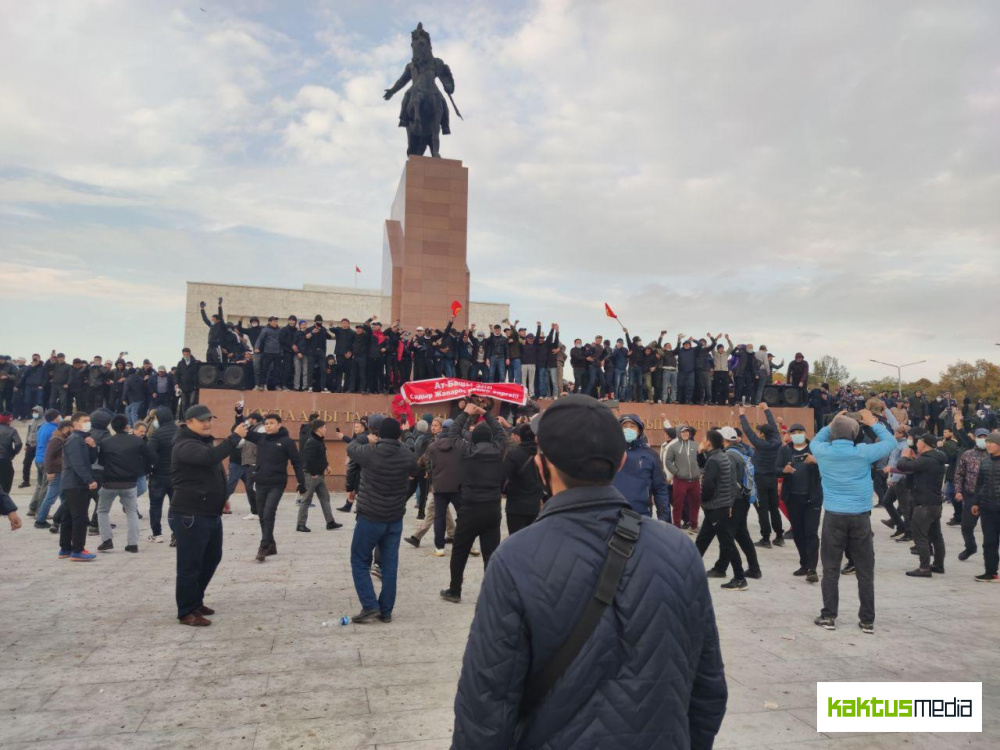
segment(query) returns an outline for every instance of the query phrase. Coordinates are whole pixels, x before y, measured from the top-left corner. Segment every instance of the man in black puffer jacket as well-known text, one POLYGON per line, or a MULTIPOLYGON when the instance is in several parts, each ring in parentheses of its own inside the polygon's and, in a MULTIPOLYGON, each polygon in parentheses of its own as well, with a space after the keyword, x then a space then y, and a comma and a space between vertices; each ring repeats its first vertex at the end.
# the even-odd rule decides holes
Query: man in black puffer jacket
POLYGON ((503 460, 504 474, 504 491, 506 495, 506 514, 508 534, 510 535, 530 525, 538 517, 544 495, 544 489, 534 461, 537 450, 535 435, 529 423, 523 423, 515 427, 512 434, 517 444, 509 450, 503 460))
POLYGON ((115 432, 114 436, 105 438, 99 445, 98 460, 103 465, 103 482, 99 490, 98 523, 102 543, 98 548, 98 552, 108 552, 114 548, 109 513, 115 499, 119 497, 127 519, 127 552, 138 553, 139 523, 137 505, 137 484, 139 477, 147 475, 157 457, 146 441, 127 432, 128 420, 124 415, 118 414, 111 421, 111 427, 115 432))
POLYGON ((945 547, 940 524, 943 499, 941 490, 948 460, 944 453, 937 449, 937 438, 929 432, 918 437, 916 445, 917 453, 909 448, 905 449, 896 467, 900 472, 910 475, 913 507, 911 521, 912 536, 920 559, 919 568, 907 572, 906 576, 931 578, 934 573, 944 574, 945 547))
POLYGON ((610 484, 625 452, 625 439, 612 411, 590 397, 573 395, 559 399, 539 418, 537 467, 553 495, 533 525, 505 539, 496 552, 484 578, 469 636, 456 698, 452 748, 487 750, 533 748, 585 750, 600 748, 711 748, 725 713, 727 693, 714 613, 702 559, 683 531, 647 518, 638 519, 638 537, 608 604, 583 646, 540 699, 524 701, 535 676, 543 672, 594 600, 595 587, 609 553, 609 540, 624 541, 614 530, 623 513, 631 512, 627 501, 610 484))
POLYGON ((263 563, 267 557, 277 553, 273 532, 277 508, 284 492, 288 477, 287 467, 290 463, 297 481, 297 491, 301 496, 305 491, 305 479, 296 442, 282 425, 280 414, 271 413, 264 416, 265 433, 249 432, 245 439, 257 445, 257 463, 255 469, 256 498, 262 534, 256 560, 263 563))
POLYGON ((500 543, 501 493, 505 477, 503 458, 507 434, 493 415, 471 402, 456 418, 448 433, 457 438, 456 444, 461 454, 461 496, 450 565, 450 588, 441 591, 441 597, 454 603, 460 603, 464 571, 475 540, 479 539, 485 569, 488 565, 490 557, 500 543), (464 435, 469 420, 483 415, 485 421, 475 426, 468 439, 464 435))
POLYGON ((151 534, 147 540, 154 543, 162 543, 162 528, 161 524, 163 503, 165 498, 173 499, 173 489, 171 475, 171 458, 177 427, 170 409, 165 407, 158 407, 154 412, 154 429, 147 442, 155 455, 154 464, 149 483, 149 518, 151 534))
POLYGON ((417 472, 417 459, 400 441, 401 425, 394 418, 383 418, 378 427, 378 436, 368 435, 366 442, 354 441, 347 446, 348 457, 361 467, 360 483, 357 495, 357 519, 351 546, 351 568, 356 591, 363 609, 353 620, 359 623, 369 622, 376 617, 390 623, 395 601, 399 549, 403 525, 402 521, 411 477, 417 472), (377 599, 371 579, 372 555, 378 548, 382 587, 377 599))
POLYGON ((247 434, 247 423, 237 424, 229 438, 216 444, 211 434, 213 415, 206 405, 194 405, 185 414, 185 424, 176 432, 171 455, 171 482, 174 489, 168 519, 176 539, 177 559, 176 598, 179 620, 183 625, 206 626, 212 623, 203 616, 214 614, 214 610, 204 605, 205 592, 222 557, 223 545, 223 531, 221 513, 227 497, 226 477, 221 463, 247 434))

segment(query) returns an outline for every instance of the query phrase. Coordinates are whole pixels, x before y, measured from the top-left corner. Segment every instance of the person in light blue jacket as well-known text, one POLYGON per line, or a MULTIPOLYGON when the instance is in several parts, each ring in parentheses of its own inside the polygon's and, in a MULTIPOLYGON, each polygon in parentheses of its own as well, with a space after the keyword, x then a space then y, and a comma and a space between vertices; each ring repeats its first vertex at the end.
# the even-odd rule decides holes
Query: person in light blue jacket
POLYGON ((859 626, 864 633, 874 633, 874 548, 870 519, 874 489, 871 472, 872 464, 887 457, 898 446, 893 435, 867 408, 858 414, 861 422, 872 429, 877 439, 876 443, 856 443, 860 430, 859 422, 842 412, 815 436, 809 447, 817 460, 822 482, 825 511, 821 539, 822 589, 823 607, 814 624, 829 630, 835 630, 838 611, 840 567, 845 551, 855 567, 859 591, 859 626))

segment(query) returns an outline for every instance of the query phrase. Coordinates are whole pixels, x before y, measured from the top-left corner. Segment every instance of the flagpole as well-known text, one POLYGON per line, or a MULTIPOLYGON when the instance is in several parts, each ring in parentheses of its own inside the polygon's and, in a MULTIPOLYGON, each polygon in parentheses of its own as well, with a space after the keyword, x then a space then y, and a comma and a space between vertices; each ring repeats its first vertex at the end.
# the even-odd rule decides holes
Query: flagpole
POLYGON ((357 288, 357 276, 358 278, 357 265, 355 270, 354 277, 354 284, 356 290, 357 288))

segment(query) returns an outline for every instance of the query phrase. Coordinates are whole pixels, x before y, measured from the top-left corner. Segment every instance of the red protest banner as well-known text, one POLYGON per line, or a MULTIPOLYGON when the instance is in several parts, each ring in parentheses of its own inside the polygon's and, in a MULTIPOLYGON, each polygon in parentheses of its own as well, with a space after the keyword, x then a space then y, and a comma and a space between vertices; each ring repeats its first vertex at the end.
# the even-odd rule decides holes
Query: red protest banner
POLYGON ((526 404, 527 398, 527 390, 523 385, 512 383, 481 383, 454 378, 441 378, 408 382, 401 387, 401 395, 411 404, 416 405, 455 400, 473 395, 488 397, 520 405, 526 404))

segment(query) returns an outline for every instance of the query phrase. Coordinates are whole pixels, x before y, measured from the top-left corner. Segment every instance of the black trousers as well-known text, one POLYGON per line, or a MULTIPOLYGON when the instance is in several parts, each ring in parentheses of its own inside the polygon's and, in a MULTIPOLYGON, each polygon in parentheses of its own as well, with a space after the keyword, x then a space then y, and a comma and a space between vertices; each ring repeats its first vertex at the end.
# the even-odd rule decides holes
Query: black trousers
POLYGON ((282 355, 279 353, 263 353, 261 356, 261 362, 259 370, 259 381, 257 385, 267 388, 272 381, 277 386, 283 385, 282 378, 282 355))
POLYGON ((532 524, 537 517, 539 513, 529 514, 516 514, 506 513, 506 522, 508 535, 512 535, 518 531, 523 529, 532 524))
POLYGON ((724 405, 728 402, 729 376, 728 372, 721 372, 715 371, 712 377, 712 402, 718 405, 724 405))
MULTIPOLYGON (((748 530, 747 521, 751 504, 741 498, 733 505, 733 520, 735 540, 746 559, 746 571, 759 571, 760 566, 753 540, 748 530)), ((728 567, 728 561, 723 561, 720 549, 720 555, 714 566, 715 570, 724 573, 728 567)))
POLYGON ((292 384, 293 373, 294 369, 294 362, 296 358, 294 351, 282 352, 281 359, 281 363, 280 378, 276 378, 276 387, 290 388, 292 384))
POLYGON ((261 530, 261 544, 268 544, 274 541, 273 533, 277 508, 280 502, 285 489, 284 485, 278 486, 256 486, 256 498, 261 530))
POLYGON ((931 556, 935 566, 944 566, 945 547, 941 529, 942 504, 938 503, 917 505, 913 508, 912 521, 912 536, 919 555, 920 567, 925 570, 931 568, 931 556))
POLYGON ((176 540, 176 585, 175 594, 179 620, 204 605, 204 594, 222 558, 223 546, 223 527, 221 517, 195 516, 181 515, 169 513, 168 522, 176 540))
POLYGON ((735 543, 735 533, 732 506, 724 508, 704 511, 706 517, 699 530, 695 543, 702 557, 714 538, 718 537, 721 558, 727 568, 730 563, 733 568, 734 579, 743 579, 745 575, 740 556, 735 543))
POLYGON ((783 536, 782 517, 779 505, 777 482, 777 476, 772 474, 757 474, 755 478, 758 494, 757 512, 759 520, 762 540, 770 540, 773 531, 775 538, 783 536))
POLYGON ((794 542, 799 554, 800 567, 809 570, 815 570, 818 564, 819 550, 819 538, 818 533, 822 507, 821 503, 811 503, 807 495, 788 494, 785 498, 786 507, 788 511, 794 542))
POLYGON ((31 470, 36 453, 36 445, 26 445, 24 449, 24 455, 22 469, 22 483, 30 485, 31 474, 31 470))
POLYGON ((897 530, 905 530, 905 521, 901 513, 896 507, 897 500, 902 505, 897 489, 899 484, 889 484, 883 500, 883 504, 890 518, 897 530))
POLYGON ((467 503, 463 501, 460 506, 457 517, 450 567, 451 579, 450 590, 453 594, 461 595, 464 572, 473 543, 478 537, 485 570, 492 554, 500 543, 501 508, 499 503, 467 503))
POLYGON ((873 470, 873 480, 874 490, 878 499, 878 504, 883 504, 886 492, 888 487, 887 480, 887 476, 880 470, 873 470))
POLYGON ((837 619, 839 606, 839 581, 843 556, 846 551, 856 568, 856 576, 859 593, 859 618, 861 622, 873 623, 875 616, 874 581, 874 551, 870 511, 863 513, 849 515, 826 513, 823 518, 821 542, 821 556, 823 571, 821 587, 823 602, 821 615, 837 619))
MULTIPOLYGON (((974 531, 979 520, 980 516, 975 516, 971 513, 972 501, 971 493, 965 493, 962 503, 961 530, 963 538, 965 551, 972 553, 977 550, 977 545, 974 531)), ((983 527, 985 530, 985 521, 983 527)))
POLYGON ((0 488, 5 493, 9 494, 11 490, 15 473, 13 463, 13 459, 0 459, 0 488))
POLYGON ((1000 562, 1000 511, 994 510, 985 510, 981 508, 980 515, 982 519, 983 545, 985 564, 985 572, 995 576, 998 572, 998 562, 1000 562))
POLYGON ((87 487, 63 489, 62 494, 65 511, 60 522, 60 549, 78 553, 84 550, 87 533, 88 521, 88 510, 91 492, 87 487))

